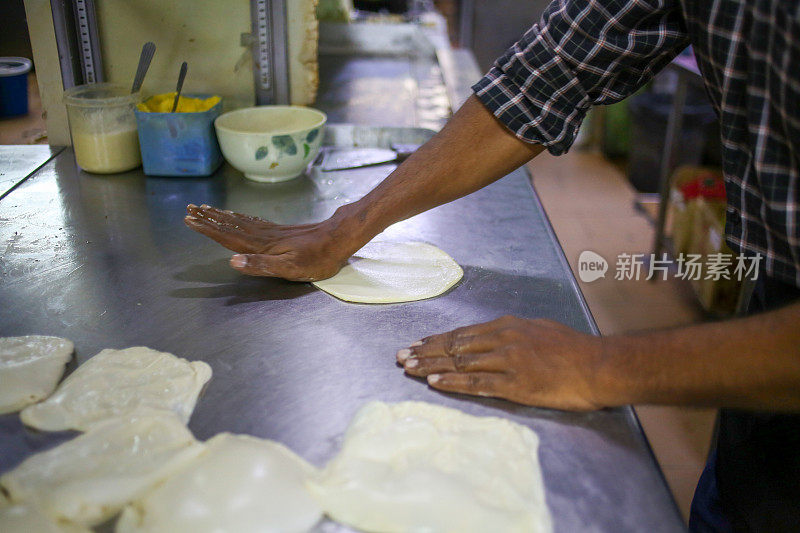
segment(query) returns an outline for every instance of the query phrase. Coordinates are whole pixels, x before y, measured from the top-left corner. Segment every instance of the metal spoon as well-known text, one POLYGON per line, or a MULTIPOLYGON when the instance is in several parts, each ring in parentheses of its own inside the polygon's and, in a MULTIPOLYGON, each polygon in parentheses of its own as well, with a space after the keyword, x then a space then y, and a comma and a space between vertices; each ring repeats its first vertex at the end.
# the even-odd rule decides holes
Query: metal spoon
POLYGON ((187 68, 187 62, 184 61, 181 66, 178 80, 176 90, 176 94, 171 112, 173 113, 176 112, 183 84, 186 76, 187 68))
POLYGON ((148 42, 143 45, 137 69, 131 90, 131 94, 138 92, 141 88, 146 74, 148 70, 156 48, 154 42, 148 42))

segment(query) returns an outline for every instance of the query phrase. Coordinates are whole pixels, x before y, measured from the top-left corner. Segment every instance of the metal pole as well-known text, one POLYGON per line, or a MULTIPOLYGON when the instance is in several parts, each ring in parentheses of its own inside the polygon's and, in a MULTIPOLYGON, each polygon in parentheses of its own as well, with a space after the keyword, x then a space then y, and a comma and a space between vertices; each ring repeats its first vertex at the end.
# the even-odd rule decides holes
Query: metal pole
POLYGON ((75 34, 72 22, 72 6, 67 4, 68 0, 51 0, 50 4, 53 21, 56 45, 59 58, 63 89, 67 89, 83 82, 80 73, 80 63, 76 55, 77 47, 75 43, 75 34))
POLYGON ((678 74, 676 90, 674 95, 673 104, 668 120, 664 154, 661 162, 659 176, 659 191, 660 197, 655 239, 653 247, 653 252, 657 258, 664 249, 666 216, 669 204, 670 186, 670 178, 673 168, 674 157, 681 138, 684 109, 686 101, 688 79, 683 69, 678 69, 678 74))
POLYGON ((290 104, 288 61, 288 43, 286 0, 251 0, 251 8, 253 59, 256 103, 261 105, 268 104, 290 104))
POLYGON ((270 0, 272 11, 272 35, 273 53, 274 104, 290 104, 288 50, 288 35, 287 4, 286 0, 270 0))
POLYGON ((461 0, 459 3, 459 47, 464 48, 471 49, 473 42, 474 8, 473 0, 461 0))
POLYGON ((757 279, 746 277, 742 282, 737 300, 736 311, 736 316, 746 316, 754 290, 757 284, 757 279))
POLYGON ((93 0, 74 0, 74 6, 75 27, 83 75, 83 83, 98 83, 104 80, 96 14, 93 0))
POLYGON ((50 0, 56 44, 59 55, 63 88, 67 89, 76 85, 103 82, 103 73, 97 22, 93 0, 50 0))

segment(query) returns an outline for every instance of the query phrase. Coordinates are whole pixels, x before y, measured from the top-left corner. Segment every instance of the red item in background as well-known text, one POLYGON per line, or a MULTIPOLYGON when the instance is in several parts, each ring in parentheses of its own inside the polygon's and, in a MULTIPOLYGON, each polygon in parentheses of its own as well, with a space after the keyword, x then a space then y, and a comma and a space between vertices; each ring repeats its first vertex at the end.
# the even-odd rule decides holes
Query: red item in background
POLYGON ((680 190, 685 200, 701 197, 705 199, 710 199, 725 200, 726 196, 723 178, 721 175, 711 172, 703 172, 694 179, 681 186, 680 190))

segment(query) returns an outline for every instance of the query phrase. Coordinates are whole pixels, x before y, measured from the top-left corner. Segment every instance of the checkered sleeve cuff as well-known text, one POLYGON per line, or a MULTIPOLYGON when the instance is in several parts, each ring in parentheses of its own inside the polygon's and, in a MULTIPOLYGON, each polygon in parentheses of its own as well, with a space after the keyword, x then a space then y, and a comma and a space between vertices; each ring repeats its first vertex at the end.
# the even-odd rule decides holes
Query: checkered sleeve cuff
POLYGON ((566 152, 573 143, 586 112, 592 105, 614 103, 631 94, 641 87, 680 50, 689 43, 677 0, 650 1, 646 0, 553 0, 537 23, 494 64, 493 68, 473 88, 477 97, 495 116, 522 140, 543 145, 555 156, 566 152))
MULTIPOLYGON (((483 78, 472 87, 477 98, 493 113, 495 117, 523 141, 541 144, 556 156, 565 153, 573 143, 589 105, 587 95, 574 84, 568 70, 554 66, 550 75, 531 75, 518 66, 504 64, 501 58, 483 78)), ((542 49, 541 55, 548 53, 542 49)), ((551 54, 549 62, 554 62, 551 54)))

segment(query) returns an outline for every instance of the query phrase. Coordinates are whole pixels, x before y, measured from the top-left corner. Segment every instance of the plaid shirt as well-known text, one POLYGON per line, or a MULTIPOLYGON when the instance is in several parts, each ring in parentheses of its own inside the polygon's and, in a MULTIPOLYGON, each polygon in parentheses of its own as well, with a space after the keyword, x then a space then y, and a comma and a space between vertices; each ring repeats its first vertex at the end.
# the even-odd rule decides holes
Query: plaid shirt
POLYGON ((798 226, 800 154, 800 2, 771 0, 554 0, 542 17, 473 88, 478 98, 520 139, 545 145, 556 156, 569 150, 585 113, 592 105, 614 103, 635 92, 688 45, 692 45, 710 97, 720 120, 728 207, 726 225, 727 241, 735 251, 762 254, 767 275, 800 287, 800 230, 798 226))

